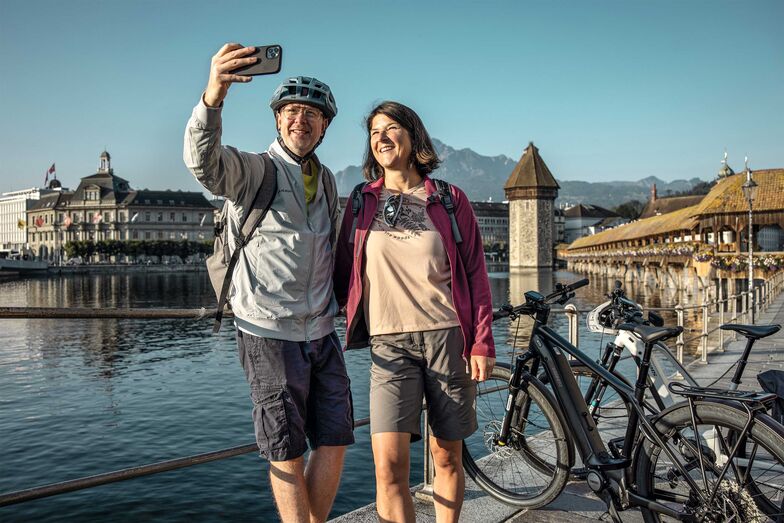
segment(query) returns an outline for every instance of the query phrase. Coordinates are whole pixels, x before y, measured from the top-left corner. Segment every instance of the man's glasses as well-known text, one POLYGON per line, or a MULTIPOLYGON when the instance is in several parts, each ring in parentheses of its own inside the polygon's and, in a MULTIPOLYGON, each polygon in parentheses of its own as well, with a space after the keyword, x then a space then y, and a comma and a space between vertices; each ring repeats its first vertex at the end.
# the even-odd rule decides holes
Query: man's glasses
POLYGON ((297 106, 287 106, 282 109, 283 116, 289 120, 295 120, 299 115, 303 115, 308 121, 313 121, 319 118, 322 114, 319 110, 307 107, 297 106))
POLYGON ((399 217, 402 207, 402 196, 399 194, 393 194, 388 197, 385 202, 383 208, 383 218, 386 225, 394 228, 399 217))

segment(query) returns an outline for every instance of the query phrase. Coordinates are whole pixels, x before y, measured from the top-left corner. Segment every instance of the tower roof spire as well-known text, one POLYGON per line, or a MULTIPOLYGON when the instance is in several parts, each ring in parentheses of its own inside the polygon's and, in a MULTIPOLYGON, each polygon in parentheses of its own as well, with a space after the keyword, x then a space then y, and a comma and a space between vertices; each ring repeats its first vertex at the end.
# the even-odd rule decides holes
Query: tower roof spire
POLYGON ((539 153, 538 148, 530 141, 506 182, 504 188, 507 198, 512 199, 529 197, 550 197, 554 200, 557 195, 557 191, 560 187, 539 153))

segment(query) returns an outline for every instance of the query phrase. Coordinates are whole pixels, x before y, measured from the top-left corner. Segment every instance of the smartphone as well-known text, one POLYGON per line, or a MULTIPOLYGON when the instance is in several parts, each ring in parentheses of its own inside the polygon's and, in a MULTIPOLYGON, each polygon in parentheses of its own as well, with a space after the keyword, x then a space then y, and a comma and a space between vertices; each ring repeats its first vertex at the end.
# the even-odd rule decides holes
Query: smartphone
POLYGON ((245 76, 251 76, 273 74, 277 73, 281 70, 282 52, 282 46, 276 44, 264 46, 256 46, 255 52, 244 58, 255 57, 259 58, 256 63, 238 68, 232 71, 232 73, 245 76))

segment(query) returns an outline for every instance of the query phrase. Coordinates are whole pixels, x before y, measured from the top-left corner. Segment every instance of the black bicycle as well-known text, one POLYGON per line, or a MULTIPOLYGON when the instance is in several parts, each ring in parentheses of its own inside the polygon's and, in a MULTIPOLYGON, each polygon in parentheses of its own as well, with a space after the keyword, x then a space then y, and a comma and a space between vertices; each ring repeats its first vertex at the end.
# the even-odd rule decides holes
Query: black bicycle
POLYGON ((534 323, 528 350, 516 358, 512 369, 499 364, 491 379, 481 384, 476 407, 481 426, 476 436, 465 441, 463 461, 467 474, 489 494, 506 503, 529 508, 543 507, 562 492, 577 452, 588 471, 585 477, 590 487, 605 501, 613 521, 620 521, 619 511, 639 506, 646 521, 676 520, 681 521, 760 521, 781 517, 784 485, 778 466, 784 462, 784 428, 763 412, 776 397, 772 395, 682 386, 676 391, 687 399, 651 417, 642 406, 653 344, 677 336, 683 329, 627 324, 618 327, 634 331, 646 344, 635 386, 630 386, 546 326, 551 303, 565 304, 587 280, 567 286, 558 285, 555 292, 547 297, 532 291, 526 293, 524 305, 502 308, 495 317, 532 316, 534 323), (571 355, 603 380, 631 410, 625 432, 608 445, 601 438, 565 355, 571 355), (552 386, 551 390, 536 377, 542 370, 552 386))

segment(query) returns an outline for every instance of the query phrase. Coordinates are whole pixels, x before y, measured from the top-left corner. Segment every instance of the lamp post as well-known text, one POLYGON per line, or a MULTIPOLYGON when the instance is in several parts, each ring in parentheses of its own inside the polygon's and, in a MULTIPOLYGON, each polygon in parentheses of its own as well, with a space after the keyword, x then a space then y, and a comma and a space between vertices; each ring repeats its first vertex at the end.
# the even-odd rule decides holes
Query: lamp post
POLYGON ((751 323, 755 324, 755 301, 753 289, 754 284, 753 275, 753 230, 752 226, 753 210, 753 202, 756 196, 758 186, 752 177, 752 172, 748 167, 748 159, 746 156, 745 163, 745 170, 748 178, 742 187, 743 194, 749 205, 748 226, 748 288, 750 295, 749 297, 751 310, 751 323))

